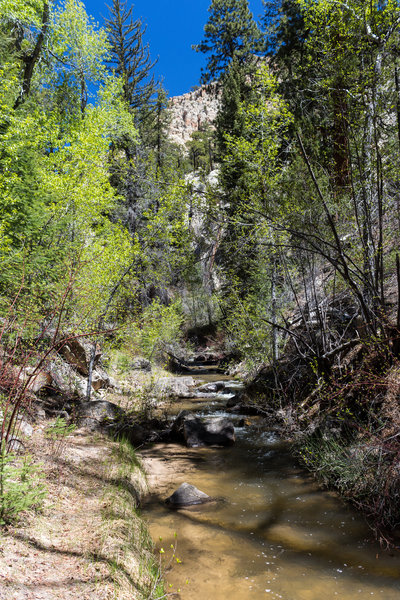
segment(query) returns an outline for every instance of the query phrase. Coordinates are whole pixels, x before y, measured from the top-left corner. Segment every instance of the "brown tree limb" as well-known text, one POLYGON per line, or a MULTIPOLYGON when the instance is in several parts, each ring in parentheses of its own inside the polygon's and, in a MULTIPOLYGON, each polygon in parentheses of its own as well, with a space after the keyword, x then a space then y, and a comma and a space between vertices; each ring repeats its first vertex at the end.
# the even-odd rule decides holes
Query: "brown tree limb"
POLYGON ((42 28, 37 38, 35 46, 32 52, 24 56, 22 60, 25 64, 21 91, 14 104, 14 109, 17 109, 26 99, 29 95, 35 67, 40 57, 44 41, 49 25, 49 5, 48 1, 45 1, 43 6, 42 23, 42 28))

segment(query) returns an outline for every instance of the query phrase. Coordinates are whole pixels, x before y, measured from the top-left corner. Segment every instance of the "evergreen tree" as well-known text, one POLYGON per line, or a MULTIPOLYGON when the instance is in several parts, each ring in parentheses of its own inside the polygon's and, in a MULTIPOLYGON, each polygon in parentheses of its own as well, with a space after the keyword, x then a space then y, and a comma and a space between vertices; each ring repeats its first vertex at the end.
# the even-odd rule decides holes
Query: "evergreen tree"
POLYGON ((206 69, 202 75, 202 82, 207 83, 214 79, 219 79, 235 57, 239 63, 245 62, 250 56, 259 52, 262 48, 261 39, 261 34, 251 14, 247 0, 213 0, 209 9, 210 17, 204 28, 205 34, 204 40, 199 44, 192 46, 195 51, 209 55, 206 69))
POLYGON ((211 172, 214 167, 214 139, 213 131, 208 123, 197 131, 194 131, 191 136, 191 139, 187 142, 186 146, 188 150, 190 162, 193 169, 195 171, 200 168, 205 169, 207 173, 211 172))
POLYGON ((251 240, 242 235, 240 220, 244 188, 242 184, 244 170, 238 161, 234 164, 223 160, 226 154, 226 143, 228 136, 240 136, 242 131, 242 119, 239 108, 251 92, 251 81, 256 62, 255 55, 262 50, 261 34, 251 14, 247 0, 213 0, 209 9, 210 17, 204 29, 205 37, 201 43, 192 47, 197 51, 209 55, 206 69, 203 73, 201 80, 205 83, 217 78, 222 84, 222 100, 216 123, 216 135, 217 157, 222 162, 220 177, 222 208, 220 219, 226 222, 219 250, 219 261, 225 266, 227 290, 233 281, 238 281, 240 290, 244 288, 249 261, 253 253, 251 240))
MULTIPOLYGON (((310 21, 305 19, 305 12, 298 0, 269 0, 264 3, 265 7, 264 24, 266 28, 266 44, 272 65, 280 79, 280 91, 289 102, 293 113, 296 117, 297 125, 301 128, 306 139, 313 139, 313 151, 330 175, 332 184, 338 193, 349 184, 347 114, 348 106, 346 90, 353 86, 348 77, 352 70, 355 75, 354 64, 356 52, 351 52, 349 47, 347 65, 343 62, 341 36, 345 35, 338 14, 326 28, 325 38, 330 41, 329 59, 327 54, 323 60, 324 66, 321 70, 321 52, 316 45, 310 43, 315 32, 310 26, 310 21), (329 60, 331 64, 329 83, 325 80, 326 89, 322 91, 321 80, 325 76, 329 60)), ((321 11, 321 22, 317 28, 322 24, 323 19, 321 11)))
POLYGON ((244 115, 242 108, 243 103, 248 102, 253 94, 252 83, 255 70, 255 60, 242 64, 235 56, 224 76, 221 105, 216 124, 217 155, 221 165, 219 180, 222 198, 220 219, 225 225, 219 251, 219 261, 224 267, 226 275, 227 296, 230 292, 230 287, 234 284, 240 297, 245 293, 249 270, 249 266, 255 255, 252 239, 248 234, 249 230, 249 221, 243 215, 247 191, 246 179, 248 170, 246 161, 243 156, 232 160, 228 148, 234 140, 238 140, 242 138, 245 126, 244 115))
POLYGON ((278 244, 283 242, 283 237, 278 234, 273 224, 277 221, 286 219, 288 211, 279 189, 285 164, 285 155, 282 151, 291 121, 291 116, 277 90, 277 83, 266 65, 262 65, 254 75, 252 83, 252 94, 239 104, 240 132, 226 136, 226 154, 224 158, 223 171, 226 175, 226 165, 230 165, 232 172, 236 164, 239 174, 240 197, 236 199, 235 211, 231 210, 224 244, 228 249, 227 255, 233 274, 233 293, 229 290, 227 303, 229 326, 234 328, 247 345, 251 335, 263 347, 265 355, 271 350, 270 355, 275 363, 278 357, 277 307, 278 303, 279 273, 278 244), (266 343, 269 335, 263 335, 263 320, 271 326, 271 344, 266 343))
POLYGON ((153 150, 154 154, 157 172, 160 173, 164 164, 167 141, 167 130, 169 117, 167 111, 168 102, 167 99, 167 93, 163 86, 159 85, 151 113, 148 117, 146 125, 147 133, 147 145, 153 150))
POLYGON ((216 137, 218 158, 221 160, 225 153, 226 149, 226 136, 240 136, 242 131, 243 120, 239 110, 240 104, 248 98, 252 92, 252 87, 251 82, 256 66, 254 60, 250 60, 244 65, 235 57, 222 78, 222 92, 221 103, 216 120, 216 137))
POLYGON ((279 70, 280 78, 282 79, 281 84, 289 83, 292 78, 297 77, 299 66, 303 65, 307 55, 305 44, 308 36, 308 31, 305 25, 303 15, 297 0, 264 0, 264 8, 265 10, 263 20, 266 52, 270 57, 275 68, 279 70))
POLYGON ((139 110, 147 106, 156 90, 155 79, 151 72, 157 61, 151 61, 149 46, 143 39, 146 32, 146 28, 140 19, 134 20, 132 16, 133 6, 127 7, 127 2, 119 0, 113 0, 112 5, 108 7, 110 12, 110 17, 105 20, 111 46, 112 63, 115 67, 115 72, 122 77, 124 84, 124 98, 126 102, 132 109, 139 110))

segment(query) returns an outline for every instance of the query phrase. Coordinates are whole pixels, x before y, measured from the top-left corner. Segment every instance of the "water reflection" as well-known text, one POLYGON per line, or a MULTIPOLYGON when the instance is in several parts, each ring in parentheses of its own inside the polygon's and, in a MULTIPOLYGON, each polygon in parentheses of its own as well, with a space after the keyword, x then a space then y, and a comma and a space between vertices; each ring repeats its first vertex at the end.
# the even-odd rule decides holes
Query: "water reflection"
MULTIPOLYGON (((211 448, 189 449, 181 446, 160 444, 143 452, 154 492, 144 509, 154 540, 162 539, 158 547, 167 548, 174 543, 176 531, 178 544, 176 555, 183 562, 168 569, 167 580, 177 597, 187 600, 238 600, 266 598, 281 598, 285 600, 316 600, 338 598, 345 599, 375 597, 387 600, 398 600, 400 589, 400 556, 384 554, 371 540, 370 532, 362 519, 349 507, 343 505, 334 494, 320 491, 312 479, 298 468, 286 447, 273 432, 261 432, 256 419, 250 419, 249 424, 237 429, 237 444, 230 448, 219 449, 211 448), (175 511, 168 509, 162 502, 185 480, 213 497, 225 499, 208 505, 175 511)), ((185 400, 185 406, 192 404, 194 412, 207 413, 204 402, 194 399, 192 403, 185 400)), ((212 411, 224 411, 220 401, 213 405, 212 411)), ((183 406, 175 403, 174 412, 183 406)))

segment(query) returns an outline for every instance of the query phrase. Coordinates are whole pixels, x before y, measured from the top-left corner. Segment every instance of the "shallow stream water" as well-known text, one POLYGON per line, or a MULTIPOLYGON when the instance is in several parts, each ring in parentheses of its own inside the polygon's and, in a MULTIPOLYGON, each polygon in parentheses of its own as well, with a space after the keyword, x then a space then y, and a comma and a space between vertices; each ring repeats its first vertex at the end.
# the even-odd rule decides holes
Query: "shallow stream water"
MULTIPOLYGON (((258 600, 262 598, 297 600, 365 599, 400 600, 400 552, 384 553, 373 540, 369 529, 360 515, 330 492, 322 491, 310 476, 296 464, 287 445, 272 431, 266 431, 260 418, 248 417, 244 425, 240 422, 243 416, 233 418, 237 437, 236 445, 229 448, 187 448, 173 444, 159 444, 143 451, 153 490, 144 507, 143 512, 158 550, 163 549, 162 556, 166 570, 167 590, 183 600, 258 600), (185 481, 218 499, 210 504, 173 511, 163 501, 185 481), (175 552, 169 548, 176 543, 175 552)), ((208 398, 196 398, 173 403, 172 413, 188 407, 198 415, 208 414, 225 415, 226 396, 219 394, 208 398)), ((222 375, 199 375, 201 381, 228 380, 222 375)))

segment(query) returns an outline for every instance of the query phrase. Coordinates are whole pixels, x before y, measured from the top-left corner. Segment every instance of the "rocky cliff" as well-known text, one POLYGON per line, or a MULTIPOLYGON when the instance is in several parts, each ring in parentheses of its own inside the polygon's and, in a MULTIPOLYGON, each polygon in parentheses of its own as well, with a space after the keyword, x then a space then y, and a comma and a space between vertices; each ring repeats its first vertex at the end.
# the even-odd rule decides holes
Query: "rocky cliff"
POLYGON ((171 97, 169 104, 169 108, 171 119, 169 130, 169 136, 172 141, 183 146, 189 140, 192 133, 200 129, 206 124, 212 124, 216 118, 220 102, 220 91, 215 83, 212 83, 180 96, 171 97))

